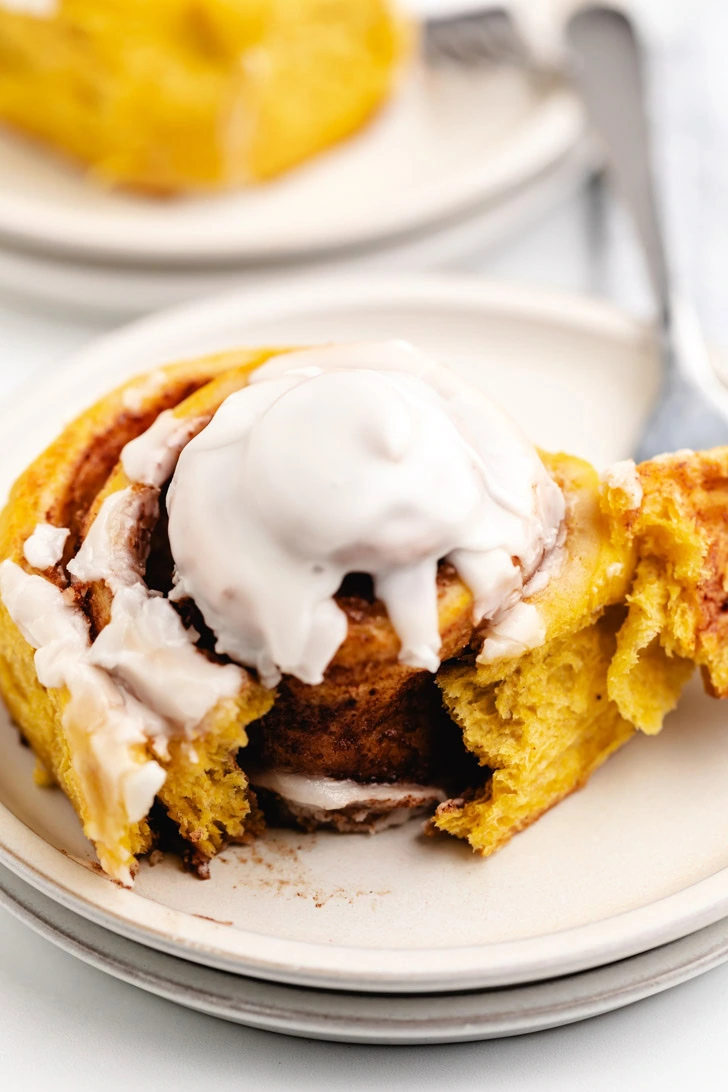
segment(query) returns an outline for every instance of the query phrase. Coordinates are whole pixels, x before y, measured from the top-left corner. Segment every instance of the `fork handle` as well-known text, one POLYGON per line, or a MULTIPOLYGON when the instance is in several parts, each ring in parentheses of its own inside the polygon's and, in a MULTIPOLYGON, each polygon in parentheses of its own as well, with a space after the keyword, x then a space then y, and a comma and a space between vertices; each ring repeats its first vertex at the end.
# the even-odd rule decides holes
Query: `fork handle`
POLYGON ((642 68, 642 51, 631 22, 624 13, 615 8, 600 5, 579 10, 567 24, 566 34, 573 65, 573 75, 594 126, 605 147, 607 158, 618 188, 631 213, 642 244, 648 272, 655 295, 662 323, 670 322, 671 298, 671 281, 664 243, 650 158, 650 136, 645 110, 645 83, 642 68))
POLYGON ((692 302, 675 290, 667 260, 650 159, 650 137, 646 114, 641 47, 631 22, 622 11, 604 4, 581 9, 569 20, 565 33, 574 68, 574 78, 596 131, 601 138, 618 187, 632 215, 641 244, 656 300, 666 388, 680 389, 682 399, 697 391, 707 402, 700 407, 697 419, 705 424, 702 439, 709 444, 725 442, 726 422, 709 409, 710 403, 728 417, 728 392, 715 374, 692 302))

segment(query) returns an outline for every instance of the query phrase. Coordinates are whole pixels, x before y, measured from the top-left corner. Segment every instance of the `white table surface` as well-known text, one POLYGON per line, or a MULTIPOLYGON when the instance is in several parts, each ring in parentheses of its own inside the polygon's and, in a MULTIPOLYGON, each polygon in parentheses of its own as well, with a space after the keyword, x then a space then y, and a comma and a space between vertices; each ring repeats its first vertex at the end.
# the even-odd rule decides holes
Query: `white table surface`
POLYGON ((222 1092, 229 1090, 379 1090, 383 1092, 428 1092, 432 1089, 511 1092, 665 1092, 688 1089, 704 1092, 725 1089, 728 1058, 726 1027, 728 968, 720 968, 674 990, 612 1014, 549 1032, 482 1043, 427 1047, 363 1047, 308 1041, 246 1029, 193 1013, 109 979, 39 939, 5 913, 0 913, 0 1087, 11 1092, 34 1092, 41 1089, 86 1092, 222 1092))
MULTIPOLYGON (((588 1022, 530 1036, 478 1044, 419 1048, 355 1047, 298 1040, 245 1029, 195 1014, 115 981, 64 954, 0 910, 0 1089, 10 1092, 51 1088, 91 1092, 121 1090, 193 1092, 233 1088, 280 1089, 517 1089, 521 1092, 683 1089, 690 1086, 704 1092, 728 1088, 728 965, 658 997, 588 1022)), ((563 288, 604 294, 643 312, 646 298, 639 263, 619 215, 608 214, 606 255, 596 256, 587 196, 570 202, 477 264, 487 275, 519 278, 563 288)), ((725 63, 717 38, 702 76, 716 103, 706 141, 696 146, 689 105, 683 93, 675 53, 696 53, 695 40, 686 36, 668 57, 672 92, 663 99, 675 125, 690 134, 693 170, 673 177, 668 190, 682 268, 693 291, 700 297, 700 282, 719 285, 724 295, 708 294, 698 301, 713 337, 728 331, 724 273, 719 273, 728 226, 725 211, 717 230, 705 202, 712 200, 715 209, 723 191, 722 164, 706 174, 694 153, 728 146, 728 126, 717 90, 725 63)), ((0 396, 34 374, 41 383, 43 371, 108 327, 106 323, 67 316, 43 315, 0 298, 0 396)), ((664 147, 665 162, 679 166, 681 145, 676 137, 664 147)), ((728 32, 728 8, 720 27, 728 32)))

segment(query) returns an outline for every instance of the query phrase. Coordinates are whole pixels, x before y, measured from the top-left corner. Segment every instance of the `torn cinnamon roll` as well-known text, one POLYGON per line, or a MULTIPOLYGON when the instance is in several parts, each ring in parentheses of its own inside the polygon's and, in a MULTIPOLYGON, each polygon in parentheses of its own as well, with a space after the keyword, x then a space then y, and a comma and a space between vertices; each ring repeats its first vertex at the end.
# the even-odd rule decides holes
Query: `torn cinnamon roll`
POLYGON ((265 819, 311 829, 374 832, 419 814, 487 856, 575 788, 638 728, 655 732, 697 662, 715 693, 725 694, 722 523, 728 453, 681 454, 637 467, 626 463, 601 479, 589 465, 567 456, 539 455, 502 411, 462 379, 403 342, 315 349, 236 352, 157 370, 111 393, 72 423, 18 480, 0 521, 0 684, 14 718, 38 757, 43 780, 57 782, 72 801, 108 875, 130 884, 139 859, 170 835, 200 872, 224 845, 260 832, 265 819))

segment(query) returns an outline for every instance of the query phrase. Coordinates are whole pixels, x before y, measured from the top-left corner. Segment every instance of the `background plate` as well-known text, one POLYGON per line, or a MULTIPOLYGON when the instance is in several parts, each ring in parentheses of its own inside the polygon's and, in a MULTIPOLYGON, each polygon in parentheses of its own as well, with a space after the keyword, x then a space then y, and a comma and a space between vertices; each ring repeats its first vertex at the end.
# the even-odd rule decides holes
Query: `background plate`
MULTIPOLYGON (((728 911, 728 739, 724 706, 705 698, 696 685, 657 739, 638 738, 594 777, 587 790, 571 797, 488 862, 474 857, 460 842, 425 840, 417 823, 373 837, 273 832, 254 846, 231 848, 212 864, 212 881, 202 884, 182 872, 173 857, 154 868, 143 865, 135 891, 120 890, 97 872, 70 805, 60 794, 38 790, 31 782, 32 757, 5 728, 0 782, 0 856, 9 867, 64 905, 134 940, 201 962, 245 974, 309 985, 383 991, 445 990, 508 984, 570 973, 646 950, 718 920, 728 911)), ((584 300, 458 278, 380 278, 291 285, 266 295, 235 294, 152 318, 100 341, 68 367, 12 400, 5 413, 0 441, 1 490, 76 410, 127 375, 176 356, 237 344, 407 336, 485 386, 512 410, 539 444, 583 454, 601 465, 629 453, 657 384, 656 367, 645 328, 609 308, 584 300)))
POLYGON ((582 142, 554 166, 491 202, 469 209, 467 213, 398 238, 383 242, 377 247, 310 258, 292 264, 270 261, 254 265, 228 263, 214 267, 184 264, 167 267, 107 263, 0 244, 0 290, 9 295, 74 312, 129 317, 238 287, 250 290, 273 285, 281 276, 339 275, 369 269, 431 271, 480 264, 490 249, 528 227, 576 195, 597 163, 586 141, 582 142))
POLYGON ((230 194, 156 200, 92 186, 80 170, 20 137, 0 132, 0 235, 17 246, 90 258, 139 263, 186 263, 270 260, 368 244, 425 227, 479 204, 494 202, 553 167, 575 146, 584 129, 582 114, 572 95, 560 88, 536 89, 521 71, 459 72, 416 69, 377 119, 357 135, 278 180, 230 194))
POLYGON ((728 960, 728 923, 723 921, 671 944, 597 970, 544 983, 492 991, 416 996, 367 996, 276 985, 219 972, 151 951, 94 925, 54 903, 6 871, 0 869, 0 903, 46 939, 99 970, 163 998, 204 1013, 258 1029, 325 1040, 389 1045, 461 1042, 517 1035, 571 1023, 628 1005, 704 973, 728 960))

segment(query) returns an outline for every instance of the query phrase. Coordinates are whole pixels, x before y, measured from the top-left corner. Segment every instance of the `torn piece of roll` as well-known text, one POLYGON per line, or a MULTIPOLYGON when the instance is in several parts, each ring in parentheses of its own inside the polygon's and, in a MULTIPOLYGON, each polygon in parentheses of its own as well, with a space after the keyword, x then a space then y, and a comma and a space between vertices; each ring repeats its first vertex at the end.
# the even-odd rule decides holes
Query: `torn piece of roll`
POLYGON ((223 190, 262 183, 298 166, 361 130, 391 98, 412 51, 415 30, 390 0, 127 0, 0 0, 0 122, 79 164, 94 182, 159 196, 223 190))

